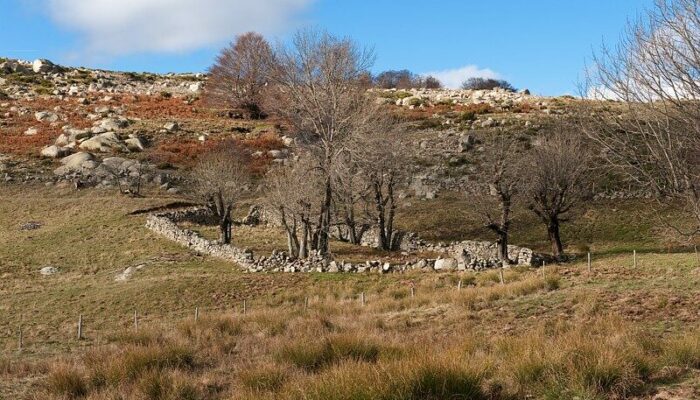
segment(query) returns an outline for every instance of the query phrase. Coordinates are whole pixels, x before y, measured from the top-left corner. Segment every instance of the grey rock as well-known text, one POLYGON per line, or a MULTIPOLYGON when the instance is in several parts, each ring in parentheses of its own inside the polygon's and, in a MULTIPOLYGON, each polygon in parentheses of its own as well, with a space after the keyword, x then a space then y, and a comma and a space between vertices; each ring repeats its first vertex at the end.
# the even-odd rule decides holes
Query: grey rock
POLYGON ((126 146, 122 143, 117 135, 113 132, 105 132, 82 142, 79 146, 80 149, 88 151, 104 152, 119 151, 125 151, 127 150, 126 146))
POLYGON ((41 157, 52 158, 59 158, 67 156, 71 152, 70 149, 64 147, 60 147, 56 145, 52 145, 42 149, 40 153, 41 157))
POLYGON ((59 272, 58 268, 57 268, 53 266, 46 266, 42 268, 39 271, 41 275, 46 276, 50 276, 55 274, 59 272))
POLYGON ((163 127, 166 131, 171 133, 174 132, 178 131, 180 128, 179 124, 176 122, 168 122, 170 123, 166 123, 163 127))

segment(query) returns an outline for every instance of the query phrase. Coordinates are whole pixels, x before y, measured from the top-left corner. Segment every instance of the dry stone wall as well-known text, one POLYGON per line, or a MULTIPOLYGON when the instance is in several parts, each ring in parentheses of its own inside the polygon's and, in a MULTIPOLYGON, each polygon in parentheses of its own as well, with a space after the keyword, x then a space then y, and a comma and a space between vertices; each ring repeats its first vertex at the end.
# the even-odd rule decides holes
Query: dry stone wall
MULTIPOLYGON (((476 270, 501 267, 503 263, 496 258, 496 244, 489 242, 466 241, 440 245, 427 244, 414 234, 404 235, 403 249, 414 251, 430 251, 445 255, 436 259, 419 259, 401 264, 384 263, 376 260, 370 260, 356 264, 326 259, 315 253, 306 260, 292 259, 283 251, 275 251, 269 256, 263 256, 256 258, 251 250, 238 248, 234 246, 222 244, 204 238, 196 232, 180 227, 177 223, 188 222, 199 224, 209 224, 213 222, 210 214, 206 208, 192 208, 149 214, 146 223, 147 228, 194 251, 238 264, 244 270, 250 272, 303 272, 356 273, 373 272, 382 273, 403 272, 411 270, 436 271, 453 271, 476 270)), ((509 245, 509 257, 519 265, 539 265, 537 256, 529 249, 509 245)))

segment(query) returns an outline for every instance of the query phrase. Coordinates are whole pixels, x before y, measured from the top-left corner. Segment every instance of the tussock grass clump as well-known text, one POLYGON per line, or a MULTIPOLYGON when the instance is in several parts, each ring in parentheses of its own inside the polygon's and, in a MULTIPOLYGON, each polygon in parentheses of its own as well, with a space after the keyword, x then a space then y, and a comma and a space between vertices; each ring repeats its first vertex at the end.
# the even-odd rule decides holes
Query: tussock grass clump
POLYGON ((169 369, 176 370, 192 370, 195 365, 195 350, 184 345, 168 344, 154 346, 128 346, 115 351, 98 351, 87 354, 84 361, 89 371, 89 381, 93 387, 97 388, 105 386, 118 386, 122 383, 138 381, 143 376, 153 371, 161 371, 169 369))
POLYGON ((665 347, 665 359, 668 364, 671 365, 687 368, 700 368, 700 332, 693 332, 687 333, 677 338, 672 339, 668 341, 665 347))
POLYGON ((80 398, 88 393, 88 384, 83 375, 76 368, 63 364, 61 364, 53 368, 48 378, 47 385, 48 391, 52 394, 65 398, 72 399, 80 398))
POLYGON ((515 396, 527 396, 538 395, 559 398, 596 398, 602 396, 626 396, 641 392, 652 373, 660 368, 654 349, 649 346, 650 342, 644 336, 626 327, 622 321, 614 319, 593 321, 585 329, 580 325, 559 327, 551 331, 539 329, 521 337, 500 338, 494 345, 493 356, 497 366, 495 375, 503 378, 505 387, 515 396))
POLYGON ((319 341, 307 341, 285 344, 280 350, 277 356, 278 360, 287 362, 299 368, 312 372, 317 371, 329 365, 334 364, 347 360, 367 362, 376 362, 379 357, 381 350, 380 346, 369 339, 364 339, 352 336, 344 335, 334 335, 319 341))
POLYGON ((311 400, 353 400, 357 399, 388 400, 431 400, 472 399, 477 400, 487 398, 483 388, 485 375, 483 370, 474 369, 460 360, 445 356, 425 357, 416 356, 404 360, 382 361, 376 364, 354 361, 345 361, 316 375, 307 377, 295 385, 280 393, 279 398, 285 398, 311 400))
POLYGON ((246 368, 238 373, 238 378, 242 385, 256 393, 263 392, 273 392, 279 390, 287 380, 291 372, 285 367, 274 364, 268 364, 256 367, 246 368))

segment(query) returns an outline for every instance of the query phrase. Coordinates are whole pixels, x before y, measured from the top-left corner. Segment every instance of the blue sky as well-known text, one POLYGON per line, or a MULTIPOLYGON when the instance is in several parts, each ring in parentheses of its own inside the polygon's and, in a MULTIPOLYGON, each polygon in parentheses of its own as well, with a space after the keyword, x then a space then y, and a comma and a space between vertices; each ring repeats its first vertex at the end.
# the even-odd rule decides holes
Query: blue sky
POLYGON ((312 25, 324 28, 335 34, 351 36, 360 43, 373 46, 377 55, 374 71, 405 68, 418 73, 434 73, 452 84, 471 75, 497 76, 539 94, 556 95, 576 92, 576 83, 592 53, 603 42, 615 44, 626 22, 651 6, 654 0, 440 0, 428 1, 406 0, 107 0, 0 0, 0 56, 28 59, 48 58, 60 63, 121 70, 164 72, 204 71, 211 63, 219 48, 239 33, 251 30, 259 31, 272 40, 283 40, 298 27, 312 25))

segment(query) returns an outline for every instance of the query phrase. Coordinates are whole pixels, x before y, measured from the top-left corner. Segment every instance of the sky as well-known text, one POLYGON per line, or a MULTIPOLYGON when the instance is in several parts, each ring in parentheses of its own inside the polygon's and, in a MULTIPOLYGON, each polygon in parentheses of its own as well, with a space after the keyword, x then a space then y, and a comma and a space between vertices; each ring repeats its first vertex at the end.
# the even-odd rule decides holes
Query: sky
POLYGON ((433 74, 446 85, 454 87, 467 78, 477 76, 505 79, 518 88, 528 88, 534 93, 544 95, 577 94, 577 85, 594 52, 604 43, 614 46, 630 19, 634 19, 653 5, 653 0, 292 0, 0 0, 0 57, 27 59, 46 58, 64 65, 131 71, 168 72, 203 72, 210 66, 220 49, 240 34, 249 31, 259 31, 272 42, 284 41, 297 29, 308 26, 325 29, 336 36, 349 36, 359 43, 373 48, 377 56, 373 72, 391 69, 408 69, 419 74, 433 74))

